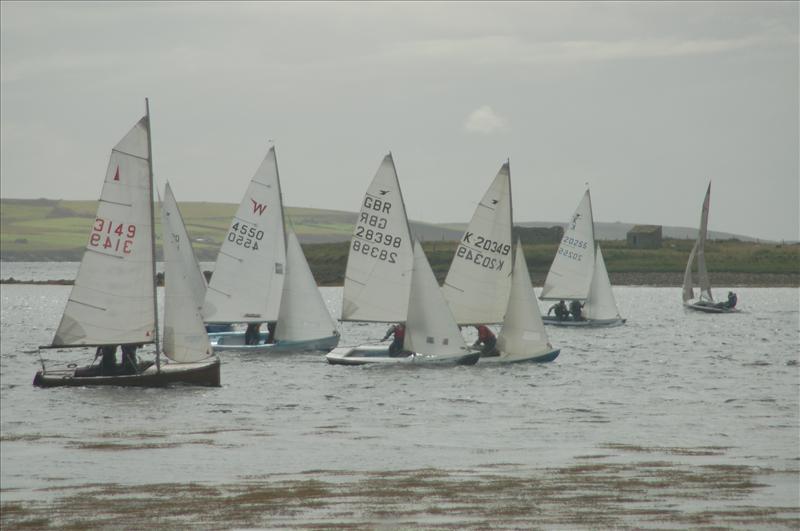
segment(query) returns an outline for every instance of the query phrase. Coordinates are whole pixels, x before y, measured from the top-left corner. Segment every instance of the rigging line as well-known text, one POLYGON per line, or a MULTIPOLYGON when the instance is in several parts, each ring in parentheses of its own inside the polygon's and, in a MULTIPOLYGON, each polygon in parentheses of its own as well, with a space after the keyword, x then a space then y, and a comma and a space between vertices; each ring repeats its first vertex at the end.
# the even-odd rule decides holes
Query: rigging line
POLYGON ((120 206, 131 208, 133 205, 129 203, 124 203, 111 201, 106 199, 100 198, 98 202, 103 203, 120 206))
POLYGON ((124 260, 124 257, 100 251, 95 249, 89 248, 87 247, 86 251, 93 252, 102 256, 110 257, 115 259, 124 260))

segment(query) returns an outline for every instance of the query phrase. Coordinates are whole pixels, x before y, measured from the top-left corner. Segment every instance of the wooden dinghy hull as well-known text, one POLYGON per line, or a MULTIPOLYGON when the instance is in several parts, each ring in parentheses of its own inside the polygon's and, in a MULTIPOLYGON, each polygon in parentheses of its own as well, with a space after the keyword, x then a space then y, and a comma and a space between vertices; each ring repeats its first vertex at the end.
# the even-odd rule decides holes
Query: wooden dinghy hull
POLYGON ((153 363, 138 374, 125 374, 86 376, 81 375, 81 368, 75 367, 70 367, 63 369, 41 370, 36 373, 33 383, 34 386, 46 388, 55 387, 113 386, 132 387, 164 387, 172 385, 185 385, 215 387, 220 387, 220 359, 215 359, 211 361, 188 363, 164 363, 158 371, 153 363))

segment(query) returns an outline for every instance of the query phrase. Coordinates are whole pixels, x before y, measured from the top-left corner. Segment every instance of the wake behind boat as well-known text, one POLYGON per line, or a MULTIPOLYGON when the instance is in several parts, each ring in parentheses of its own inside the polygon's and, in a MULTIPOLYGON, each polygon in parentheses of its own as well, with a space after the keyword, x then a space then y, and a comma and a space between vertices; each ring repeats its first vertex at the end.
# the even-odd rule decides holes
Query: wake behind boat
POLYGON ((83 368, 71 363, 66 368, 48 369, 43 362, 34 379, 34 385, 41 387, 80 386, 124 386, 159 387, 177 383, 191 385, 220 386, 220 362, 212 354, 197 306, 193 300, 190 267, 184 261, 169 226, 169 221, 164 218, 165 289, 164 330, 163 343, 159 340, 156 295, 154 213, 150 124, 149 111, 112 150, 96 216, 82 260, 62 318, 51 345, 42 348, 97 347, 96 362, 83 368), (155 345, 155 361, 140 361, 135 351, 146 343, 155 345), (116 363, 116 350, 122 345, 122 365, 116 363), (162 363, 161 348, 173 363, 162 363))
POLYGON ((685 271, 682 296, 685 308, 706 313, 736 313, 741 311, 735 307, 738 301, 736 294, 729 292, 727 301, 716 303, 711 292, 711 286, 705 259, 705 244, 707 237, 707 230, 710 201, 710 190, 711 184, 709 183, 702 207, 700 225, 696 242, 690 254, 685 271), (695 301, 693 288, 692 269, 696 258, 700 291, 699 296, 695 301))

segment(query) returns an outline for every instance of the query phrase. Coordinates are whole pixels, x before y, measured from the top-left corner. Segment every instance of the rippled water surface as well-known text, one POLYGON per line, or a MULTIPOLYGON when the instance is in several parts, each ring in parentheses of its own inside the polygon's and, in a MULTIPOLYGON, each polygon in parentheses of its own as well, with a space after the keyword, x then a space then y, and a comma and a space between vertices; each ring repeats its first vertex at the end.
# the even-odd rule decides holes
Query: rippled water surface
MULTIPOLYGON (((689 314, 681 307, 679 288, 614 288, 619 305, 628 322, 624 327, 602 330, 547 329, 561 357, 549 364, 442 368, 329 366, 321 355, 266 357, 224 354, 221 388, 124 389, 120 388, 36 389, 30 384, 41 360, 37 346, 50 342, 69 292, 69 286, 3 285, 0 374, 2 526, 202 527, 495 528, 797 528, 800 524, 800 475, 798 331, 798 289, 736 288, 743 313, 736 315, 689 314)), ((345 323, 341 326, 343 346, 382 338, 385 325, 345 323)), ((73 278, 74 270, 60 266, 18 272, 4 264, 2 278, 73 278)), ((47 365, 91 360, 93 352, 40 351, 47 365)), ((322 288, 332 314, 338 316, 341 288, 322 288)))

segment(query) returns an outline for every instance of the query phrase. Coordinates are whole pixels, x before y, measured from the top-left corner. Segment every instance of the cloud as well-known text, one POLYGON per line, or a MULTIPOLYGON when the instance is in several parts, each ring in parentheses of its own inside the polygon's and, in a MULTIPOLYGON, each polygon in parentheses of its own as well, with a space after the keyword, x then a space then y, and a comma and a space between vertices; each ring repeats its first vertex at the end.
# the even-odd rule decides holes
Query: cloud
POLYGON ((507 123, 506 119, 499 115, 488 105, 485 105, 473 111, 472 111, 466 119, 464 125, 466 131, 472 133, 490 134, 507 129, 507 123))

